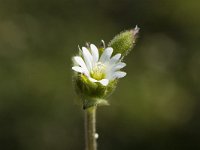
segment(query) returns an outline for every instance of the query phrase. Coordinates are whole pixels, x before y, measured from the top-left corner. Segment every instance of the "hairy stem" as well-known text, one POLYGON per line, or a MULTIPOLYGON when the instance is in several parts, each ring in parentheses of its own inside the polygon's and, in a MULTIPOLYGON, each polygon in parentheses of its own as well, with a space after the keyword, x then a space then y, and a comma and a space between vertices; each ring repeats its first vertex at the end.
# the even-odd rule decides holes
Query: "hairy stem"
POLYGON ((97 150, 96 135, 96 107, 91 107, 85 110, 85 143, 86 149, 84 150, 97 150))

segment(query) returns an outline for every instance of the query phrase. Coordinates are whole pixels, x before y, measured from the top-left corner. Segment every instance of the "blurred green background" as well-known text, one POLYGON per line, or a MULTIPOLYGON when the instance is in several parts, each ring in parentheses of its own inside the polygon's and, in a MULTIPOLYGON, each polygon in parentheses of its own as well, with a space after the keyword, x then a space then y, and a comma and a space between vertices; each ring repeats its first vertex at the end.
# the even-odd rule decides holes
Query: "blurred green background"
POLYGON ((112 104, 108 107, 99 107, 97 117, 97 130, 99 134, 98 145, 98 150, 195 150, 200 149, 200 108, 200 33, 200 1, 195 0, 94 0, 0 0, 0 150, 84 150, 84 142, 83 111, 77 101, 72 84, 71 57, 78 52, 77 45, 83 46, 88 41, 98 45, 102 38, 107 43, 118 33, 126 29, 130 29, 137 25, 141 28, 139 37, 136 47, 125 60, 127 64, 125 70, 128 74, 125 78, 121 79, 117 89, 108 101, 112 104))

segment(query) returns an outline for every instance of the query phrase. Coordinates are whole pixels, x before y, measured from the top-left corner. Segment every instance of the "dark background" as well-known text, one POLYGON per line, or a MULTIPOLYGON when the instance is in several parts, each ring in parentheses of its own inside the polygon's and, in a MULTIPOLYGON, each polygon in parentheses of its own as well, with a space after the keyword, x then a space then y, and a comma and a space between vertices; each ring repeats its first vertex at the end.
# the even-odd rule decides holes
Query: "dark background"
POLYGON ((99 107, 97 118, 97 128, 99 135, 98 150, 195 150, 200 149, 200 104, 199 100, 200 94, 200 1, 196 0, 92 0, 83 1, 79 0, 0 0, 0 150, 84 150, 84 142, 83 112, 74 91, 72 84, 71 58, 78 52, 77 45, 83 46, 86 41, 99 45, 101 38, 107 43, 118 33, 126 29, 130 29, 137 25, 141 28, 139 38, 135 48, 125 60, 127 76, 121 80, 114 94, 109 99, 111 105, 107 107, 99 107))

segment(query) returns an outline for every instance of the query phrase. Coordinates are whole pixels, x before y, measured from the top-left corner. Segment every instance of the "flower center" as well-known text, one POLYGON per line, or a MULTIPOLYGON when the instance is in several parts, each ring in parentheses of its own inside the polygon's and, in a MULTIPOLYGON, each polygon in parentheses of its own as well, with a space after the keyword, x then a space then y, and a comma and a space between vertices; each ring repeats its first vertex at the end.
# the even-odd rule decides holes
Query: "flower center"
POLYGON ((104 79, 106 75, 105 74, 105 65, 99 62, 95 64, 95 65, 92 69, 90 73, 91 77, 97 80, 99 80, 104 79))

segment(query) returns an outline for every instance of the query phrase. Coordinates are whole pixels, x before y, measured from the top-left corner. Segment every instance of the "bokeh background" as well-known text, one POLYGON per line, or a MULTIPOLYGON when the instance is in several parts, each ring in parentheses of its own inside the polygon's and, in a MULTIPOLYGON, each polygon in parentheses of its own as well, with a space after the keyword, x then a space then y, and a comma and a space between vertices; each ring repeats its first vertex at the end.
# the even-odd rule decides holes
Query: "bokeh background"
POLYGON ((86 41, 99 45, 101 38, 107 43, 118 33, 126 29, 130 29, 137 25, 141 28, 138 42, 134 49, 125 60, 128 65, 125 70, 128 74, 125 78, 121 79, 115 93, 109 99, 111 105, 107 107, 99 107, 97 117, 97 130, 99 134, 98 145, 98 150, 195 150, 200 149, 200 101, 200 26, 200 1, 195 0, 84 0, 0 0, 0 150, 84 150, 84 142, 83 111, 74 92, 72 84, 71 57, 78 52, 77 45, 84 46, 86 41))

